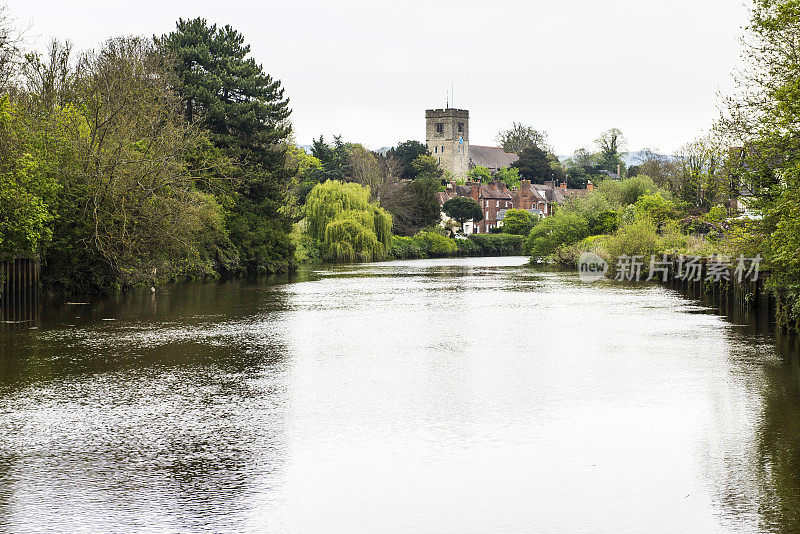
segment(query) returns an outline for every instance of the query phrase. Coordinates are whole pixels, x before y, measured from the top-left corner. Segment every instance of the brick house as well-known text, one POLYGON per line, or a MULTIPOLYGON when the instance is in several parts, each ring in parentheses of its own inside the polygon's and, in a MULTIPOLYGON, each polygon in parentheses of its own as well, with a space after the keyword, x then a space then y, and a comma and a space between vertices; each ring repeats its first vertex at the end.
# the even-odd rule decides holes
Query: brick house
MULTIPOLYGON (((491 228, 502 226, 502 212, 513 207, 512 195, 504 183, 494 181, 488 184, 469 182, 463 185, 452 183, 448 184, 445 192, 438 192, 437 197, 441 206, 449 199, 457 196, 470 197, 480 205, 483 213, 483 220, 477 223, 471 221, 465 224, 465 233, 489 233, 491 228)), ((443 220, 448 220, 447 216, 443 214, 443 220)))
MULTIPOLYGON (((583 195, 592 190, 593 186, 590 181, 586 189, 567 189, 566 184, 556 185, 553 181, 543 184, 533 184, 528 180, 522 180, 519 188, 510 191, 504 183, 496 181, 486 184, 475 182, 468 182, 463 185, 448 183, 445 191, 437 193, 437 199, 441 207, 449 199, 459 196, 472 198, 480 205, 484 219, 479 222, 469 221, 464 224, 465 234, 480 233, 490 233, 491 229, 501 227, 507 209, 520 209, 529 211, 534 216, 549 216, 554 212, 555 206, 577 196, 583 195)), ((442 223, 443 227, 449 221, 449 217, 442 212, 442 223)))
POLYGON ((549 202, 546 195, 546 191, 541 191, 532 186, 530 180, 522 180, 519 188, 512 191, 512 204, 515 209, 534 210, 538 211, 543 216, 549 215, 549 202))

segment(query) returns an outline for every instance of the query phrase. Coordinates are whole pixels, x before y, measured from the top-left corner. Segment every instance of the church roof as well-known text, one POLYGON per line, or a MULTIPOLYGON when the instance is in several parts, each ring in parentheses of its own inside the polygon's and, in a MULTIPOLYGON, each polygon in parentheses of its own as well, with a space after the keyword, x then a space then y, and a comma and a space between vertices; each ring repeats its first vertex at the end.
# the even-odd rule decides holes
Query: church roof
POLYGON ((476 145, 469 145, 470 163, 470 167, 483 166, 492 169, 497 169, 509 166, 517 160, 518 156, 515 154, 506 153, 501 147, 492 147, 476 145))

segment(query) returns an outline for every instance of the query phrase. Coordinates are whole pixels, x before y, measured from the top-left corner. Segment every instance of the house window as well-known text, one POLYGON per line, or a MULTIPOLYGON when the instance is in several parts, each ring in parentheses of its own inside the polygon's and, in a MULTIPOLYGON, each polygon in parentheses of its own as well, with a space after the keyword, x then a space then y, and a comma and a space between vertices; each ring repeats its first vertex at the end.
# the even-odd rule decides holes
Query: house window
POLYGON ((464 128, 464 124, 463 122, 459 122, 458 125, 458 131, 459 133, 463 133, 464 128))
POLYGON ((499 201, 496 201, 496 207, 499 207, 499 201))
POLYGON ((439 135, 443 135, 444 128, 444 124, 442 123, 436 123, 436 134, 439 135))

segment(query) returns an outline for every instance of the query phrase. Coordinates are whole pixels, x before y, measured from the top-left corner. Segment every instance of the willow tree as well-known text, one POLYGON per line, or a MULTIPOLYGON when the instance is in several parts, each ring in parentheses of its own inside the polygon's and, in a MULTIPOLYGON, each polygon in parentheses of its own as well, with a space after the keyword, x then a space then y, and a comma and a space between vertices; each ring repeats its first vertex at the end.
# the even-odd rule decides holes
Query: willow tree
POLYGON ((353 183, 344 183, 332 180, 327 181, 317 185, 309 194, 306 201, 306 232, 320 244, 324 258, 329 261, 347 262, 376 260, 384 257, 391 241, 392 216, 369 199, 369 189, 353 183))

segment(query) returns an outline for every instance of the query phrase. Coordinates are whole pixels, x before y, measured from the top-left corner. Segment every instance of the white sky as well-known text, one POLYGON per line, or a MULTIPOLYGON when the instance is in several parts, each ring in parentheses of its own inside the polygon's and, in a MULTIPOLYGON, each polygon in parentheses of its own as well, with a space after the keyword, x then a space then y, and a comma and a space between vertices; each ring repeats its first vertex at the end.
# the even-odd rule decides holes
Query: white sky
POLYGON ((160 34, 173 30, 176 19, 201 16, 213 22, 235 26, 252 46, 253 55, 269 74, 281 80, 290 99, 297 143, 308 144, 320 134, 342 134, 345 139, 376 148, 409 139, 424 141, 424 109, 445 106, 445 91, 454 83, 454 107, 470 109, 472 144, 493 144, 497 132, 516 120, 547 131, 557 154, 570 154, 578 147, 591 145, 598 133, 613 126, 622 129, 633 151, 647 146, 668 153, 705 131, 717 116, 718 92, 731 89, 731 72, 739 60, 738 36, 748 17, 744 0, 599 0, 468 1, 365 0, 248 1, 244 0, 176 2, 168 0, 111 1, 89 0, 52 1, 6 0, 10 14, 27 27, 30 45, 41 49, 51 37, 70 38, 79 50, 94 47, 109 36, 124 34, 160 34))

